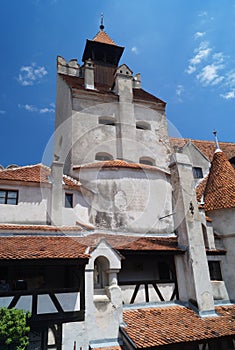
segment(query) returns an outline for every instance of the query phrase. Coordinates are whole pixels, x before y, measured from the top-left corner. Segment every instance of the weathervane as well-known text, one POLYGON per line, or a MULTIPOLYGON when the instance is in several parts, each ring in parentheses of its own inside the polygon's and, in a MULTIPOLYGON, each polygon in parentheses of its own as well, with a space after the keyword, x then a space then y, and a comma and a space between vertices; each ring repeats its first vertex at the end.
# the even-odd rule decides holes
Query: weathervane
POLYGON ((104 30, 104 26, 103 21, 104 23, 104 16, 102 12, 101 14, 101 19, 100 30, 103 31, 104 30))

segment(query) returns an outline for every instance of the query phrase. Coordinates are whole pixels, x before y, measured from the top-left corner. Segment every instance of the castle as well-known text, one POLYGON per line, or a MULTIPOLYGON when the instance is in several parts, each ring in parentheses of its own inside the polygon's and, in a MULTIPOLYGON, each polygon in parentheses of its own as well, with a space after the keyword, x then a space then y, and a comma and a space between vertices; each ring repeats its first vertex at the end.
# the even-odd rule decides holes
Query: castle
POLYGON ((235 349, 235 277, 234 273, 235 255, 235 143, 216 142, 169 138, 165 110, 166 103, 142 89, 140 73, 135 75, 126 64, 119 64, 124 48, 116 44, 104 30, 102 23, 95 38, 86 41, 81 66, 75 59, 67 62, 61 56, 57 57, 57 79, 56 116, 54 138, 54 157, 51 167, 40 164, 25 166, 10 166, 0 170, 0 306, 20 308, 31 312, 30 324, 31 328, 29 350, 124 349, 235 349))

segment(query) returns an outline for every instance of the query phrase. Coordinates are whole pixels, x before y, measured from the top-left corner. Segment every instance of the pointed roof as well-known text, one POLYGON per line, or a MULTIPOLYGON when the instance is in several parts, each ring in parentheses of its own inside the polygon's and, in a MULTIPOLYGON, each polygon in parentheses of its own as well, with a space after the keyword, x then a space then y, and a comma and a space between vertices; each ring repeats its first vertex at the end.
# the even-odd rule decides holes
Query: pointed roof
POLYGON ((101 30, 95 35, 95 37, 91 40, 93 41, 102 43, 112 45, 118 46, 117 45, 109 36, 105 31, 101 30))
POLYGON ((235 208, 235 170, 226 157, 223 152, 217 149, 212 160, 210 172, 206 184, 204 193, 205 209, 207 211, 220 209, 227 208, 235 208))

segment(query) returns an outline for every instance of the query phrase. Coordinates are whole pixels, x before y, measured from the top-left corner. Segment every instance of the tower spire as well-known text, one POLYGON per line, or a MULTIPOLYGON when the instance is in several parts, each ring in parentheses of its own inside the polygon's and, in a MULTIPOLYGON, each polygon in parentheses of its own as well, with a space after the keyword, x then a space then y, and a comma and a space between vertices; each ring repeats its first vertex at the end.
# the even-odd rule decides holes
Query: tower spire
POLYGON ((100 26, 100 30, 103 31, 104 30, 104 26, 103 21, 104 23, 104 16, 102 12, 101 15, 101 19, 100 24, 101 22, 100 26))
POLYGON ((217 136, 217 132, 215 129, 213 132, 215 140, 215 144, 216 148, 215 152, 221 152, 221 148, 220 150, 218 139, 217 136))

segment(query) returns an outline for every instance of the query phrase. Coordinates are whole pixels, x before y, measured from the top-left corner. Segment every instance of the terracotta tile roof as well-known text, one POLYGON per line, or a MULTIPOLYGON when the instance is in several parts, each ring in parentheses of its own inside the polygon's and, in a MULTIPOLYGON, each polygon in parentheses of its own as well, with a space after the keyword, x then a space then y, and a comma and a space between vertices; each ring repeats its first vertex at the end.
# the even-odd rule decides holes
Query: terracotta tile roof
POLYGON ((235 207, 235 171, 223 152, 216 152, 212 161, 210 170, 204 193, 204 206, 206 211, 214 210, 218 209, 227 208, 231 208, 235 207))
POLYGON ((122 350, 123 348, 123 347, 119 345, 120 346, 116 345, 118 346, 112 346, 102 347, 96 348, 92 348, 92 350, 122 350))
MULTIPOLYGON (((160 99, 142 89, 138 89, 134 88, 133 91, 133 95, 134 101, 139 101, 137 100, 144 101, 153 102, 164 107, 165 107, 166 103, 160 99)), ((72 90, 75 97, 76 95, 76 90, 82 90, 86 91, 84 84, 84 79, 78 77, 61 74, 59 74, 62 78, 72 90)), ((95 88, 97 89, 91 92, 106 95, 118 98, 111 89, 112 88, 108 85, 99 84, 95 83, 95 88)))
MULTIPOLYGON (((215 150, 215 142, 213 141, 199 140, 195 140, 187 138, 176 138, 172 137, 170 139, 170 143, 173 151, 174 147, 182 147, 187 143, 190 141, 208 158, 208 160, 212 161, 215 150)), ((235 155, 235 143, 229 142, 219 142, 220 149, 224 152, 227 158, 230 159, 234 157, 235 155)))
POLYGON ((101 30, 100 30, 92 40, 93 41, 94 41, 106 44, 118 46, 116 44, 109 36, 105 31, 101 30))
POLYGON ((70 237, 61 237, 53 236, 55 237, 27 236, 16 236, 12 237, 0 237, 0 259, 65 259, 87 259, 88 255, 85 252, 86 246, 78 242, 70 237))
POLYGON ((3 231, 16 231, 25 232, 23 231, 30 232, 35 232, 33 233, 40 232, 78 232, 82 231, 81 227, 75 226, 62 226, 42 225, 36 225, 16 224, 2 224, 4 223, 0 224, 0 230, 3 231))
POLYGON ((162 105, 162 107, 165 107, 166 103, 167 102, 165 102, 153 95, 149 93, 142 89, 133 88, 133 96, 134 100, 139 100, 153 102, 157 103, 162 105))
POLYGON ((167 251, 182 252, 183 250, 179 249, 177 243, 177 239, 173 237, 140 237, 136 236, 116 235, 104 234, 98 233, 88 235, 85 237, 78 238, 78 241, 92 248, 97 246, 101 239, 105 239, 113 248, 117 250, 144 251, 167 251))
POLYGON ((220 317, 208 317, 200 318, 195 312, 188 308, 179 306, 175 306, 158 308, 134 309, 130 310, 124 310, 123 319, 127 326, 122 329, 122 332, 128 336, 134 343, 137 349, 144 349, 152 347, 188 342, 201 341, 204 339, 218 338, 224 336, 235 335, 235 305, 230 306, 222 306, 215 308, 220 317))
MULTIPOLYGON (((51 169, 48 167, 42 164, 37 164, 35 165, 25 166, 6 169, 0 170, 0 181, 2 180, 6 180, 24 182, 45 183, 50 184, 51 182, 49 177, 51 173, 51 169)), ((63 178, 64 184, 69 187, 78 189, 79 191, 81 184, 75 179, 64 174, 63 178)))
POLYGON ((96 168, 122 168, 146 170, 150 170, 154 171, 159 170, 164 172, 168 172, 167 171, 159 168, 158 167, 144 164, 136 163, 130 163, 126 161, 117 159, 113 160, 103 161, 99 161, 92 163, 85 164, 83 165, 76 165, 72 168, 75 170, 78 170, 96 168))

